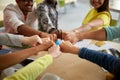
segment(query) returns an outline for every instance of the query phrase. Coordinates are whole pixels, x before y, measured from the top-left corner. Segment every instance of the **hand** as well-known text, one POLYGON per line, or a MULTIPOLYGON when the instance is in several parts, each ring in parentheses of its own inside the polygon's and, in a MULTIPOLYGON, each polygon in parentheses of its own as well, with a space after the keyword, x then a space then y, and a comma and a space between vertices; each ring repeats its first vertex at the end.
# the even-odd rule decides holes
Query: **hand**
POLYGON ((79 50, 79 48, 75 47, 71 42, 67 41, 63 41, 60 46, 61 50, 64 52, 77 54, 79 50))
POLYGON ((56 29, 52 31, 51 34, 56 34, 57 36, 57 38, 62 39, 62 30, 58 29, 60 30, 56 29))
POLYGON ((31 46, 35 46, 39 44, 42 44, 42 40, 41 39, 38 35, 33 35, 35 36, 27 37, 23 37, 22 42, 23 44, 31 46))
POLYGON ((48 49, 48 53, 54 57, 54 58, 58 57, 61 53, 60 48, 59 46, 54 44, 53 46, 48 49))
POLYGON ((63 38, 65 41, 69 41, 74 44, 79 41, 79 40, 76 33, 72 31, 68 32, 64 32, 64 34, 63 38))
POLYGON ((49 38, 53 41, 56 41, 57 39, 57 35, 55 34, 50 34, 42 32, 39 36, 43 38, 49 38))
POLYGON ((53 47, 54 42, 50 40, 50 41, 42 43, 41 45, 36 46, 37 48, 35 49, 40 48, 37 50, 42 51, 47 51, 49 47, 50 48, 52 45, 53 47))
POLYGON ((42 42, 43 44, 47 42, 51 41, 49 37, 45 38, 41 38, 42 40, 42 42))

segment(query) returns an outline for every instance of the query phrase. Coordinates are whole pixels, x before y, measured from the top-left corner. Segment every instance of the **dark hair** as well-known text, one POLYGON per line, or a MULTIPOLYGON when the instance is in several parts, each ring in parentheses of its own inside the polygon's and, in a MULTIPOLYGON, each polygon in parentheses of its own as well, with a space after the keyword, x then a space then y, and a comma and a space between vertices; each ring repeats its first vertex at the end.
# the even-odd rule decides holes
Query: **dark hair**
MULTIPOLYGON (((102 6, 97 9, 98 12, 107 11, 109 12, 109 0, 104 0, 104 2, 102 6)), ((90 2, 92 5, 91 1, 90 2)))
MULTIPOLYGON (((104 0, 104 1, 103 5, 98 8, 97 11, 98 12, 106 11, 110 13, 109 8, 109 0, 104 0)), ((112 20, 112 17, 110 20, 110 24, 112 20)), ((92 5, 91 1, 90 2, 92 5)), ((110 16, 111 17, 111 13, 110 16)))

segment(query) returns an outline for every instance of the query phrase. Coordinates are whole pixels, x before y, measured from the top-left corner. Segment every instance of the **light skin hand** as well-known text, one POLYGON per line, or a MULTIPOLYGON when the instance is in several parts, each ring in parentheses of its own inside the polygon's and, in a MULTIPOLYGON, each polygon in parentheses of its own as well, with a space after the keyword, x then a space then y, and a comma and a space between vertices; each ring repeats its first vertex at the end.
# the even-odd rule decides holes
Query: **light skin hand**
POLYGON ((54 57, 54 58, 58 57, 61 53, 60 48, 59 46, 54 44, 53 46, 48 49, 48 53, 54 57))
POLYGON ((29 37, 25 37, 22 39, 22 43, 26 45, 32 46, 36 46, 40 44, 42 44, 42 39, 37 35, 36 35, 29 37))
POLYGON ((46 50, 44 51, 48 50, 52 45, 53 47, 54 42, 50 40, 51 41, 48 41, 44 43, 42 43, 41 45, 37 45, 40 47, 35 46, 41 51, 42 51, 46 50))
POLYGON ((42 38, 41 37, 42 41, 43 44, 47 42, 51 41, 50 38, 42 38))
POLYGON ((74 44, 79 41, 79 40, 76 33, 72 31, 64 33, 64 39, 65 41, 69 41, 73 44, 74 44))
POLYGON ((79 48, 74 46, 71 42, 67 41, 63 41, 60 46, 60 47, 63 52, 70 53, 77 54, 79 50, 79 48))
POLYGON ((40 37, 45 38, 49 38, 53 41, 56 41, 57 40, 57 36, 58 35, 54 34, 43 33, 39 35, 40 37))

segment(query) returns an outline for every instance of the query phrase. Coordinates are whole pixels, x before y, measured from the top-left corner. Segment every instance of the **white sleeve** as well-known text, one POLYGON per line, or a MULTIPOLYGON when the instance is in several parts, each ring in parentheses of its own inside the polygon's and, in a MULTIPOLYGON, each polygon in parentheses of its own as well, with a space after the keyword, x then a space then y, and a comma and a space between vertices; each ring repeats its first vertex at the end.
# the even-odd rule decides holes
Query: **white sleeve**
POLYGON ((5 33, 1 33, 0 36, 0 44, 4 45, 17 46, 22 47, 22 40, 23 36, 21 35, 17 35, 5 33))
POLYGON ((21 13, 18 13, 15 9, 8 7, 6 9, 5 7, 4 14, 4 24, 7 29, 8 29, 12 28, 15 32, 16 34, 17 32, 18 25, 19 26, 23 24, 25 23, 23 21, 18 18, 21 18, 17 15, 21 13))

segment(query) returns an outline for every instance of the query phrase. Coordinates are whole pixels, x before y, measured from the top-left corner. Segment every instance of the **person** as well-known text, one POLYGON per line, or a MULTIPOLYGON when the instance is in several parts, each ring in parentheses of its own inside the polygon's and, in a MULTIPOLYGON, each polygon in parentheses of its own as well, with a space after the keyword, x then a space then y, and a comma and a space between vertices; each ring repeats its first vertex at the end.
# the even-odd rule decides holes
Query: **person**
POLYGON ((39 30, 45 32, 50 33, 54 34, 53 33, 57 34, 57 37, 60 38, 62 37, 62 30, 58 29, 58 12, 56 6, 57 8, 57 0, 44 0, 43 2, 37 5, 37 11, 39 26, 39 30))
POLYGON ((36 6, 35 7, 36 3, 35 5, 34 0, 16 0, 16 4, 11 4, 7 5, 5 9, 4 10, 4 21, 5 31, 9 33, 18 34, 24 35, 27 36, 38 35, 43 38, 45 37, 49 37, 54 40, 56 39, 56 35, 54 34, 48 34, 38 30, 38 22, 36 14, 35 16, 36 12, 35 14, 36 6))
POLYGON ((79 27, 74 29, 71 31, 66 33, 66 36, 64 36, 65 41, 67 38, 68 40, 70 36, 73 36, 73 34, 77 34, 75 33, 80 32, 82 35, 82 33, 95 31, 101 29, 106 26, 109 26, 111 21, 111 16, 109 10, 109 0, 90 0, 90 2, 93 7, 88 13, 84 19, 82 24, 83 25, 79 27))
POLYGON ((104 68, 114 75, 114 76, 113 80, 120 80, 120 58, 114 56, 106 53, 100 52, 93 50, 92 50, 85 48, 79 48, 72 45, 73 44, 68 41, 64 41, 66 42, 62 42, 60 46, 61 50, 64 52, 66 52, 76 54, 81 58, 88 60, 104 68))
POLYGON ((20 79, 25 80, 35 80, 47 67, 48 66, 53 62, 53 58, 59 57, 58 56, 62 53, 60 51, 60 47, 56 45, 54 45, 48 49, 48 54, 47 54, 44 56, 37 59, 23 68, 19 70, 15 73, 14 74, 3 79, 4 80, 22 80, 20 79))

